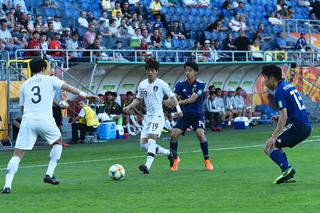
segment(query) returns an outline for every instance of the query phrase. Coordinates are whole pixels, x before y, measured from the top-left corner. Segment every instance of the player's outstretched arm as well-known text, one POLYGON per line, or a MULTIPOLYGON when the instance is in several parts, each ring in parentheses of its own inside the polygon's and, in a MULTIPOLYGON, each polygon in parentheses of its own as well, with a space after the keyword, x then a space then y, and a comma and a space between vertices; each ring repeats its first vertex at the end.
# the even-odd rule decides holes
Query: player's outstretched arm
POLYGON ((130 114, 130 109, 131 109, 137 106, 141 103, 141 99, 137 98, 135 98, 132 103, 125 107, 123 109, 124 112, 130 114))
POLYGON ((82 91, 68 84, 63 84, 61 88, 76 95, 78 95, 84 98, 88 99, 93 98, 97 100, 99 100, 99 97, 95 95, 89 95, 89 94, 82 91))

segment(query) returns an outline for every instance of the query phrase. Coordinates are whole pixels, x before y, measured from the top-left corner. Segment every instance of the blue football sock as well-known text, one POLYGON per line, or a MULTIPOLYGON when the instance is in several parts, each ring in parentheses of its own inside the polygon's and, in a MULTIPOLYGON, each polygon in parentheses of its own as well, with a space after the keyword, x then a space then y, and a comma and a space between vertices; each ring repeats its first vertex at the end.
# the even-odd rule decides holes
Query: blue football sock
POLYGON ((291 167, 291 165, 288 161, 287 154, 286 156, 285 152, 282 151, 282 154, 285 159, 287 164, 288 164, 288 167, 291 167))
POLYGON ((203 154, 205 160, 209 159, 208 143, 207 141, 206 141, 204 142, 200 142, 200 144, 203 154))
POLYGON ((176 142, 170 142, 170 150, 175 150, 177 152, 178 145, 178 141, 174 141, 176 142))
POLYGON ((287 161, 283 155, 281 150, 275 149, 271 150, 270 149, 269 156, 279 167, 280 167, 282 171, 284 171, 289 168, 288 162, 287 161))

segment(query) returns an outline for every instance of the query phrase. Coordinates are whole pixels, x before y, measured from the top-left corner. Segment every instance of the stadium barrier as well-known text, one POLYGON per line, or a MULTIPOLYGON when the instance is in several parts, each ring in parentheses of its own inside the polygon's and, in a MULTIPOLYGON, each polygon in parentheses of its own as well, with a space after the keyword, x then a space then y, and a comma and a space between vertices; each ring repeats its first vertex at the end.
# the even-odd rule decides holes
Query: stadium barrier
MULTIPOLYGON (((25 55, 27 51, 28 52, 36 52, 39 56, 51 59, 53 58, 49 55, 45 53, 50 52, 63 52, 63 56, 57 58, 61 60, 65 61, 65 67, 68 68, 73 64, 85 63, 92 63, 98 61, 105 61, 130 62, 142 62, 149 57, 153 57, 158 60, 162 63, 183 62, 189 60, 193 60, 197 62, 213 62, 217 63, 222 62, 236 62, 240 61, 245 62, 251 62, 255 60, 251 57, 253 53, 257 53, 261 54, 261 61, 263 61, 265 52, 263 51, 225 51, 191 50, 154 50, 156 49, 148 50, 126 49, 115 50, 117 49, 102 49, 94 50, 85 49, 81 50, 63 49, 36 50, 34 49, 19 49, 15 51, 15 60, 18 60, 22 58, 21 55, 25 55), (82 57, 71 58, 72 53, 78 53, 82 57), (87 56, 82 56, 84 52, 87 56)), ((285 52, 284 58, 274 57, 276 58, 268 58, 268 61, 282 61, 286 59, 291 60, 287 56, 288 52, 285 52)))

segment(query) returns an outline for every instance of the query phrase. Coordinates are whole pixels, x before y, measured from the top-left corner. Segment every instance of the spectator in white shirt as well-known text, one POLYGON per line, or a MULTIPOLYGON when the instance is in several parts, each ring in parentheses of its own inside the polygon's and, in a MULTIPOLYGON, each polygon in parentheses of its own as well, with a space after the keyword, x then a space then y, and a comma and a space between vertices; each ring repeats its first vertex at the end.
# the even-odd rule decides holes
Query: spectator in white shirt
POLYGON ((28 12, 27 9, 26 5, 24 0, 13 0, 13 6, 15 9, 18 4, 21 5, 21 12, 28 12))
POLYGON ((86 13, 85 11, 81 11, 80 13, 80 17, 78 18, 78 22, 79 26, 83 27, 88 28, 88 22, 86 18, 86 13))
POLYGON ((241 22, 241 17, 238 13, 235 17, 236 18, 231 19, 231 20, 228 25, 232 31, 236 32, 240 31, 240 30, 242 26, 240 20, 241 22))
POLYGON ((53 25, 55 32, 61 32, 63 29, 63 27, 60 20, 61 20, 61 17, 58 15, 56 15, 54 16, 53 25))
MULTIPOLYGON (((80 49, 78 40, 79 38, 79 36, 77 32, 72 32, 71 37, 71 39, 67 40, 66 45, 66 49, 72 49, 76 50, 80 49)), ((73 58, 75 58, 80 57, 80 52, 69 52, 69 56, 73 58)))
POLYGON ((273 11, 270 15, 270 18, 269 16, 268 20, 271 25, 275 25, 282 26, 284 23, 279 12, 278 14, 277 12, 276 16, 274 12, 273 11))

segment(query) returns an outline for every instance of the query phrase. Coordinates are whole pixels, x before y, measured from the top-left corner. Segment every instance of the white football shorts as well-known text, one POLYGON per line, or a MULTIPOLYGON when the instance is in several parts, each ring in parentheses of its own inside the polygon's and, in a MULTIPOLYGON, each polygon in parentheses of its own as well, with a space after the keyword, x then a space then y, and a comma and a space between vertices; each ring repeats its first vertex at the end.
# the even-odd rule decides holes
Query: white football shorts
POLYGON ((149 133, 150 134, 154 134, 159 136, 157 137, 160 137, 162 132, 163 127, 164 129, 165 119, 163 115, 153 116, 148 116, 146 115, 144 119, 145 119, 145 124, 142 129, 141 133, 140 138, 148 138, 149 133))
POLYGON ((19 132, 17 138, 15 148, 23 150, 32 150, 36 141, 38 136, 40 136, 47 141, 49 145, 53 144, 54 143, 61 137, 61 133, 54 120, 54 118, 50 118, 38 120, 30 119, 26 118, 28 119, 22 119, 19 132))

